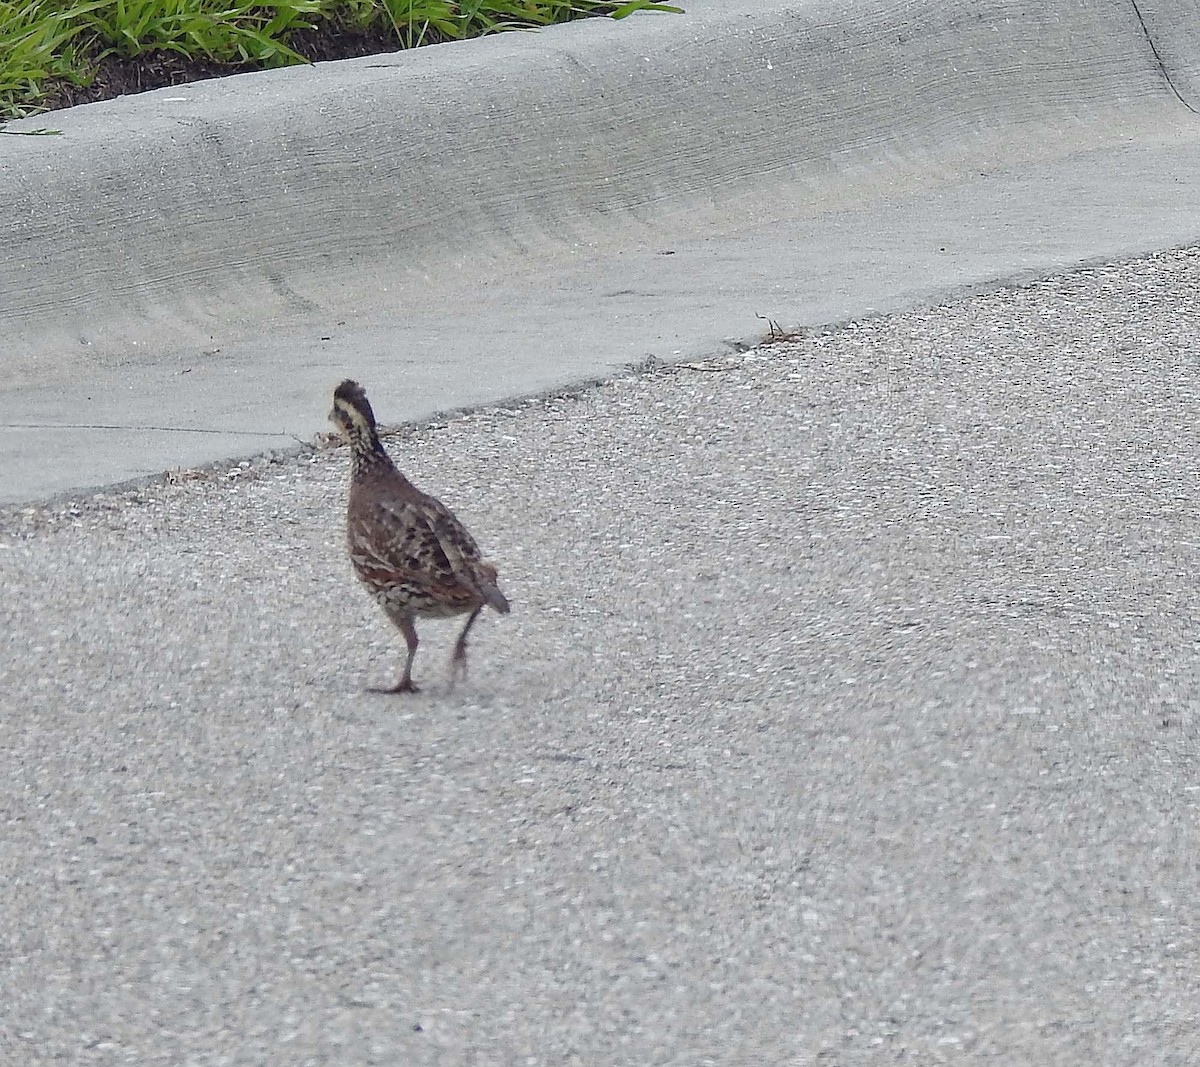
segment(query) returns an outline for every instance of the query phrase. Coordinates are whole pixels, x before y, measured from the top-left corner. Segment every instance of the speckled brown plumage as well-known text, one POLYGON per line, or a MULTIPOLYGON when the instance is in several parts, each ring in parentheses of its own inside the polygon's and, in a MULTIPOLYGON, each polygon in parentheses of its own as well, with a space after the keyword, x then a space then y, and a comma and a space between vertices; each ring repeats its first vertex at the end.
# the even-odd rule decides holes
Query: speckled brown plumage
POLYGON ((355 573, 405 638, 408 652, 402 677, 388 692, 415 692, 411 671, 418 644, 414 618, 470 614, 455 644, 451 665, 451 681, 466 669, 467 634, 485 605, 506 614, 510 606, 498 587, 496 567, 483 559, 474 538, 443 503, 416 488, 395 466, 379 440, 374 415, 364 390, 358 383, 347 379, 336 388, 330 418, 351 448, 351 481, 347 513, 347 545, 355 573))

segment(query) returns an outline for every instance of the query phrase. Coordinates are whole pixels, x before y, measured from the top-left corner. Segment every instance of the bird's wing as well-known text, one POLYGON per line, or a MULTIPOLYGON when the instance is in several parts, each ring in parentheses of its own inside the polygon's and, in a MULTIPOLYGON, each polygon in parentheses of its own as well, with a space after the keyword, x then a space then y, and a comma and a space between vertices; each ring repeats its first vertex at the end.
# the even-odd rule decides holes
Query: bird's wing
POLYGON ((426 497, 424 510, 431 531, 452 574, 461 584, 502 614, 510 612, 510 605, 498 588, 496 567, 482 559, 478 545, 466 528, 445 505, 433 498, 426 497))
POLYGON ((385 531, 383 540, 387 541, 386 556, 390 563, 398 569, 419 571, 427 575, 433 584, 440 586, 461 585, 477 595, 485 594, 480 584, 479 565, 481 561, 478 546, 464 526, 439 502, 427 499, 390 501, 376 503, 376 530, 385 531))
POLYGON ((347 541, 352 561, 359 576, 374 586, 403 585, 416 594, 439 601, 451 601, 461 598, 463 591, 443 554, 431 543, 427 528, 410 504, 401 502, 385 510, 377 505, 352 510, 348 520, 347 541))

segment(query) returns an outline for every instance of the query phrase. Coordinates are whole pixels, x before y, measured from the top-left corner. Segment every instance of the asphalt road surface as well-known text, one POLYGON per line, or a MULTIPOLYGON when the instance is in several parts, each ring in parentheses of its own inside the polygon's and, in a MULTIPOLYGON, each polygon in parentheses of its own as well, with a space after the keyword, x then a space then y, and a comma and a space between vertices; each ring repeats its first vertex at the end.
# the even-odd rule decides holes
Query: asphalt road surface
MULTIPOLYGON (((626 1065, 940 1063, 1191 1065, 1200 1062, 1200 816, 1196 479, 1200 453, 1200 253, 1175 252, 816 334, 726 359, 654 370, 582 391, 405 430, 389 442, 403 470, 455 508, 499 566, 514 614, 485 616, 475 630, 469 681, 448 693, 443 682, 454 624, 424 624, 415 675, 427 690, 410 698, 365 693, 396 678, 402 642, 351 578, 340 541, 347 454, 330 447, 5 515, 0 523, 0 809, 2 837, 0 1060, 7 1064, 255 1065, 594 1064, 626 1065)), ((372 394, 384 422, 390 397, 372 394)))

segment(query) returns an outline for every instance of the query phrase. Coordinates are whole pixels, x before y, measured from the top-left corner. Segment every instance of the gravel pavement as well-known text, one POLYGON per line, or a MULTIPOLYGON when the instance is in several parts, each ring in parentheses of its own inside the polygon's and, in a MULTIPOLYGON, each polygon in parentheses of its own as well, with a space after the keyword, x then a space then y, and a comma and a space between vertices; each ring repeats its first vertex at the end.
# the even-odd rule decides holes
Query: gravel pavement
MULTIPOLYGON (((475 627, 470 680, 448 694, 443 681, 455 623, 424 624, 413 699, 363 692, 397 676, 402 642, 351 578, 340 541, 347 454, 332 447, 5 515, 0 520, 0 812, 2 816, 0 1058, 5 1064, 286 1065, 975 1063, 1144 1065, 1200 1063, 1200 816, 1196 474, 1200 458, 1200 253, 1186 250, 802 337, 727 359, 659 369, 589 389, 403 430, 388 443, 404 471, 455 508, 498 564, 515 611, 475 627)), ((371 395, 386 422, 390 397, 371 395)))

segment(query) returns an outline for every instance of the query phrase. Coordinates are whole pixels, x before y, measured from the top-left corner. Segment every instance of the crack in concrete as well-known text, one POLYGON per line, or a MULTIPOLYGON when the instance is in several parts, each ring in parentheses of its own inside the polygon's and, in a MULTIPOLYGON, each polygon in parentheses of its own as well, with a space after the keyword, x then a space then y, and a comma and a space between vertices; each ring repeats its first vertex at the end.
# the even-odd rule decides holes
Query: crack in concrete
POLYGON ((1178 100, 1190 111, 1194 114, 1200 114, 1200 110, 1193 106, 1182 94, 1175 84, 1167 65, 1155 42, 1139 6, 1137 0, 1130 0, 1132 6, 1146 40, 1153 54, 1161 74, 1166 83, 1178 100))
POLYGON ((277 432, 168 426, 149 425, 86 424, 16 423, 0 423, 0 429, 40 429, 85 430, 142 431, 203 434, 246 437, 284 438, 295 440, 294 435, 281 431, 277 432))

